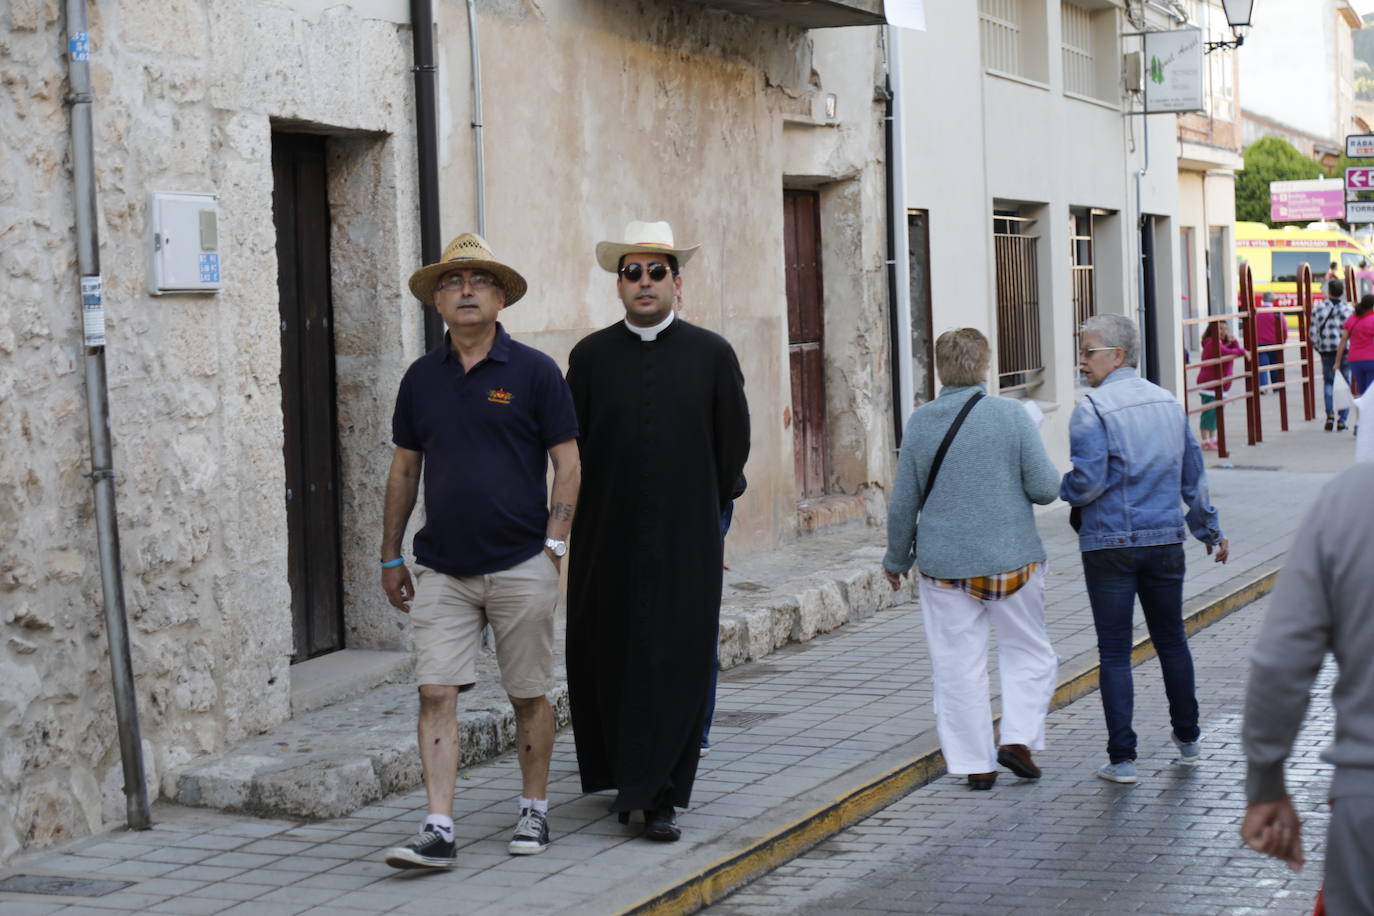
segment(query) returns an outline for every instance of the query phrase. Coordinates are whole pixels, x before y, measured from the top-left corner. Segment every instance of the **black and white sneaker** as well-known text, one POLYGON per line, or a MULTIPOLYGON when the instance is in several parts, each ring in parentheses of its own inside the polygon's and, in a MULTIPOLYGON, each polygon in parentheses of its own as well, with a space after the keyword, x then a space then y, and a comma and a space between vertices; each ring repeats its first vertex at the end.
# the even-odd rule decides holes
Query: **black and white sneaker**
POLYGON ((387 849, 384 855, 384 861, 390 866, 401 869, 424 868, 453 868, 456 863, 456 850, 455 843, 449 840, 445 840, 441 834, 427 826, 408 843, 387 849))
POLYGON ((549 832, 546 815, 532 809, 522 809, 514 834, 508 845, 509 853, 515 855, 531 855, 543 852, 550 844, 549 832))

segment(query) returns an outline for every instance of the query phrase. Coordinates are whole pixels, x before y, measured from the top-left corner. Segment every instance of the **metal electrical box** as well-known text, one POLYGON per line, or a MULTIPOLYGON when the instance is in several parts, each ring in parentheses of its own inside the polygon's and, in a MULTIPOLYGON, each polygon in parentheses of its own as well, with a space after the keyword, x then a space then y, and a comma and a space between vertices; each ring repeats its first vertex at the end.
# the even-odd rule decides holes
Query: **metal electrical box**
POLYGON ((154 295, 185 293, 215 292, 222 288, 218 222, 219 218, 217 195, 173 192, 152 192, 150 199, 150 251, 149 292, 154 295))

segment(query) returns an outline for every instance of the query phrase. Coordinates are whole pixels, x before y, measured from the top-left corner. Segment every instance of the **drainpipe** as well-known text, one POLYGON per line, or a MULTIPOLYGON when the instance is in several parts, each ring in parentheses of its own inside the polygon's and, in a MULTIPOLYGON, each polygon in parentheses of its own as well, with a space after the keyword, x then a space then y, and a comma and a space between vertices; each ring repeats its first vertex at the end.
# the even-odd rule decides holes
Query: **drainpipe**
POLYGON ((126 819, 129 829, 146 830, 151 826, 123 589, 116 507, 105 359, 104 319, 97 222, 88 26, 85 0, 66 0, 68 50, 77 260, 83 329, 92 472, 87 475, 93 486, 104 616, 108 642, 126 801, 126 819))
POLYGON ((1144 164, 1135 174, 1137 205, 1137 224, 1136 242, 1138 253, 1138 322, 1140 346, 1138 348, 1138 373, 1141 378, 1147 378, 1147 349, 1145 341, 1146 326, 1145 275, 1146 266, 1143 233, 1145 226, 1145 215, 1143 209, 1143 178, 1149 173, 1149 114, 1142 114, 1143 130, 1144 164))
POLYGON ((478 234, 485 236, 485 197, 483 127, 480 52, 478 25, 475 0, 466 0, 469 25, 472 102, 472 122, 474 149, 474 167, 478 234))
POLYGON ((885 29, 888 65, 886 94, 885 141, 887 190, 889 326, 893 350, 892 377, 894 444, 900 446, 906 422, 913 410, 913 399, 909 243, 906 214, 904 139, 901 97, 902 75, 900 55, 900 32, 895 26, 887 25, 885 29))
MULTIPOLYGON (((436 112, 436 80, 433 9, 431 0, 410 0, 410 12, 412 29, 416 110, 416 134, 421 240, 421 264, 435 264, 441 256, 436 112)), ((435 309, 421 305, 424 318, 426 351, 442 343, 444 332, 443 323, 435 309)))

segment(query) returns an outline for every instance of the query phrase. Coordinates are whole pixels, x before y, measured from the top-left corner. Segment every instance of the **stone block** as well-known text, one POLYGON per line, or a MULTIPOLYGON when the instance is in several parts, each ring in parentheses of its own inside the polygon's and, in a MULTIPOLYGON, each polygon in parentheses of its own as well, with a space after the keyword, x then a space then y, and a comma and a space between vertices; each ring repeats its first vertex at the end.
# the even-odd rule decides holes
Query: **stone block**
POLYGON ((764 607, 741 608, 739 616, 744 628, 745 660, 757 660, 771 653, 773 649, 772 614, 771 609, 764 607))
POLYGON ((747 656, 746 627, 738 615, 740 609, 733 607, 722 608, 720 618, 718 644, 718 657, 721 670, 727 670, 745 661, 747 656))

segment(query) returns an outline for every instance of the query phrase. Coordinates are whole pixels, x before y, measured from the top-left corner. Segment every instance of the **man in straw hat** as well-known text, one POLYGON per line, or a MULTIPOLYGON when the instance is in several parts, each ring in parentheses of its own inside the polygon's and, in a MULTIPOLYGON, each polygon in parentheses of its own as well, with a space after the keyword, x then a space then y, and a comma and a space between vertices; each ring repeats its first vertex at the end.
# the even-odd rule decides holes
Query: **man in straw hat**
POLYGON ((402 380, 393 416, 394 455, 387 481, 381 554, 382 584, 392 605, 411 615, 420 699, 418 738, 430 814, 412 841, 385 851, 385 861, 396 868, 446 868, 455 865, 452 808, 460 749, 456 717, 458 693, 473 687, 483 625, 492 625, 503 686, 516 712, 522 787, 517 825, 508 849, 513 854, 536 854, 548 847, 547 782, 554 735, 554 717, 546 696, 552 684, 554 607, 579 485, 578 426, 567 386, 555 362, 541 352, 513 340, 497 320, 498 312, 523 297, 527 284, 518 272, 497 260, 482 237, 467 232, 450 242, 440 261, 417 270, 408 283, 415 296, 438 311, 448 329, 443 344, 412 363, 402 380), (403 533, 414 505, 422 470, 425 484, 425 524, 413 540, 418 575, 413 584, 402 554, 403 533), (555 467, 551 500, 546 488, 547 460, 555 467))
POLYGON ((749 422, 742 375, 734 351, 722 337, 677 317, 672 306, 683 285, 680 272, 698 248, 676 246, 668 223, 630 222, 621 241, 600 242, 595 250, 599 266, 617 275, 616 289, 625 311, 624 319, 583 339, 570 354, 568 378, 579 422, 584 478, 575 536, 579 548, 569 573, 567 663, 574 732, 583 791, 618 790, 612 807, 626 824, 633 809, 644 811, 648 837, 666 842, 680 838, 674 810, 689 805, 707 708, 718 627, 722 574, 721 518, 749 452, 749 422))

